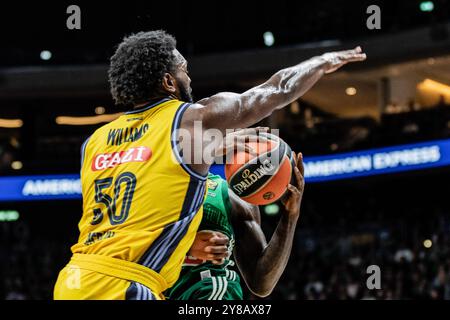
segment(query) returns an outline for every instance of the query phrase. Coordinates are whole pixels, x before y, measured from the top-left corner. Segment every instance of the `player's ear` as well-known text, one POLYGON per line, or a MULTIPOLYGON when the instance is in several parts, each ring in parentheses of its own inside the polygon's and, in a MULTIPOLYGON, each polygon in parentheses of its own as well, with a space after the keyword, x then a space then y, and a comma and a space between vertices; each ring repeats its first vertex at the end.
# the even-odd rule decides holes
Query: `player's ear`
POLYGON ((164 90, 164 91, 168 92, 172 94, 175 94, 177 91, 176 83, 176 79, 169 73, 165 73, 162 80, 162 86, 164 90))

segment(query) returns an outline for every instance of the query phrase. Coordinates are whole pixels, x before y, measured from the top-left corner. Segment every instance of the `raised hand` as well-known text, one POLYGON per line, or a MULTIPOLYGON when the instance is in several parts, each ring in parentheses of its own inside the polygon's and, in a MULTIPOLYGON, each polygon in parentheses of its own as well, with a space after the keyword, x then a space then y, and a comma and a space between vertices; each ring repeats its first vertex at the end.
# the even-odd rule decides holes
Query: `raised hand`
POLYGON ((354 62, 363 61, 367 58, 366 54, 362 52, 360 45, 354 49, 350 50, 341 51, 325 53, 320 57, 327 62, 325 72, 326 74, 331 73, 335 71, 344 65, 350 62, 354 62))

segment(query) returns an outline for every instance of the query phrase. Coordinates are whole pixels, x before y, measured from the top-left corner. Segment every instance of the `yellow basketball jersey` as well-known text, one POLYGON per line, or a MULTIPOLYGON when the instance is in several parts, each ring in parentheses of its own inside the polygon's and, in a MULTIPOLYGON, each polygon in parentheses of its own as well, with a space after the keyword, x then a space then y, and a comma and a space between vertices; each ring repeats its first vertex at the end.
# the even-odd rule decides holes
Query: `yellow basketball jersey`
POLYGON ((177 280, 185 256, 193 241, 202 216, 202 206, 205 195, 205 177, 195 173, 182 162, 177 148, 175 131, 179 126, 183 113, 190 105, 177 100, 164 99, 156 103, 124 114, 114 121, 98 129, 83 145, 81 177, 83 200, 83 215, 79 224, 80 236, 77 244, 72 247, 72 253, 101 255, 137 263, 157 272, 165 279, 169 287, 177 280))

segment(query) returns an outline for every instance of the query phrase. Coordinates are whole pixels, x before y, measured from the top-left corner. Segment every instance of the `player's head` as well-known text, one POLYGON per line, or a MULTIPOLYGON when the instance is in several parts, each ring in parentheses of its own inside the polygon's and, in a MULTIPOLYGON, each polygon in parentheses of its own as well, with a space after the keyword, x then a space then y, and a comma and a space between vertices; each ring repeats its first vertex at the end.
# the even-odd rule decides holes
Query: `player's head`
POLYGON ((152 99, 169 95, 183 101, 192 102, 190 79, 187 72, 187 63, 184 57, 180 54, 176 48, 176 41, 174 37, 162 30, 156 31, 142 32, 126 37, 118 47, 115 53, 110 60, 110 67, 108 73, 112 96, 116 103, 131 106, 142 104, 152 99))

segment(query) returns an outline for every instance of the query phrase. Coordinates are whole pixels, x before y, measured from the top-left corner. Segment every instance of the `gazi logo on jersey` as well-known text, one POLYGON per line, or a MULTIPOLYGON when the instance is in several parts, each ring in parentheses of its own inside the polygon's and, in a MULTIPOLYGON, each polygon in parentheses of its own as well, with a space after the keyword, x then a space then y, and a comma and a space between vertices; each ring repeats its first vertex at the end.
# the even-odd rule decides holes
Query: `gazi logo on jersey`
POLYGON ((91 169, 94 171, 104 170, 109 168, 113 168, 121 164, 133 162, 143 162, 148 161, 151 157, 152 153, 150 149, 146 147, 141 146, 128 149, 124 151, 121 151, 110 153, 99 154, 95 156, 92 162, 91 169))

